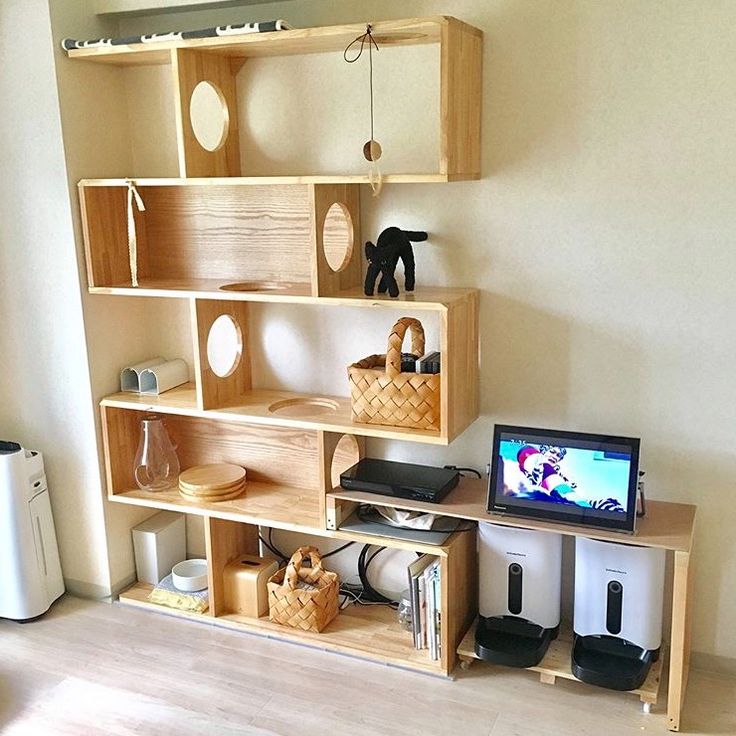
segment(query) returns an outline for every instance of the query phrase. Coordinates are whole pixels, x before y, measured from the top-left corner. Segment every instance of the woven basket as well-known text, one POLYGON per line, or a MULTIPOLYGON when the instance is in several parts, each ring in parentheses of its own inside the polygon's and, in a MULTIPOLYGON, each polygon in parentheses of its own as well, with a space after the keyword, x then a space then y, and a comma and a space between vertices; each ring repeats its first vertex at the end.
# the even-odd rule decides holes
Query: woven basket
POLYGON ((337 616, 339 605, 339 579, 337 574, 323 569, 321 556, 316 547, 299 547, 292 556, 287 566, 274 574, 267 583, 269 608, 269 618, 273 622, 305 631, 319 632, 337 616), (311 567, 302 566, 306 558, 310 559, 311 567))
POLYGON ((424 355, 425 347, 424 331, 420 322, 414 318, 404 317, 396 322, 389 336, 386 355, 372 355, 348 367, 348 374, 351 390, 352 418, 356 422, 423 429, 440 429, 440 374, 401 373, 401 361, 402 345, 407 329, 411 331, 412 353, 419 356, 424 355))

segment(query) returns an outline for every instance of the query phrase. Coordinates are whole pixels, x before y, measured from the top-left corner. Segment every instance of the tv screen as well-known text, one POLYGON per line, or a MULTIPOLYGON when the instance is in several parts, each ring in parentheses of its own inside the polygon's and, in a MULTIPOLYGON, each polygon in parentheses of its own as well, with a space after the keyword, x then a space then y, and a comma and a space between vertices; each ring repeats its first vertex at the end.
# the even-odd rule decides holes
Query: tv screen
POLYGON ((500 425, 495 425, 488 502, 489 512, 633 532, 635 527, 639 450, 640 439, 500 425))

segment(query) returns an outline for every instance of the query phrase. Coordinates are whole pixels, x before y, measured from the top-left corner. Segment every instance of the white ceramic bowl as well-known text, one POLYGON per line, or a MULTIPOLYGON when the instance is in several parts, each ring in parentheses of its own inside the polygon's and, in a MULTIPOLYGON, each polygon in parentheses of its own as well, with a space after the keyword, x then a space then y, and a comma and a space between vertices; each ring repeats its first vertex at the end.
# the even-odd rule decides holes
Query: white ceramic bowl
POLYGON ((174 587, 181 591, 188 592, 194 592, 202 590, 208 587, 207 570, 207 561, 203 559, 189 559, 176 564, 172 569, 172 580, 174 587))

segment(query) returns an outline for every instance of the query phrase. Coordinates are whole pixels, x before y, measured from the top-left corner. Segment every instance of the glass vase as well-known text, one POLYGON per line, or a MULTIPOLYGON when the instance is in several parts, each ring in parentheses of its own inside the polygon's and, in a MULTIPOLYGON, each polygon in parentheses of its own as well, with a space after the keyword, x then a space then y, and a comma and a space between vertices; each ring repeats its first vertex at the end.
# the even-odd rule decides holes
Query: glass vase
POLYGON ((180 470, 180 466, 176 452, 162 419, 154 415, 144 417, 141 423, 141 434, 134 464, 134 476, 137 484, 141 489, 155 492, 177 487, 180 470))

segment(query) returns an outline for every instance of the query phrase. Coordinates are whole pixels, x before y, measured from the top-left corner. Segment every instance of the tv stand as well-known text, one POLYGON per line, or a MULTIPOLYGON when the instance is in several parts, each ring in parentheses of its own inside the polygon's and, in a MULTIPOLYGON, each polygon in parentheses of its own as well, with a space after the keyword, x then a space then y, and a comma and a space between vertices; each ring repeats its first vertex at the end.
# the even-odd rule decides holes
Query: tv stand
MULTIPOLYGON (((457 486, 440 505, 406 499, 334 489, 327 499, 328 522, 341 519, 359 503, 369 503, 413 511, 430 512, 473 521, 492 521, 499 525, 528 528, 639 546, 665 548, 673 558, 671 630, 669 644, 669 684, 667 700, 668 729, 679 732, 689 668, 691 608, 691 563, 696 509, 694 505, 647 500, 647 515, 638 519, 636 533, 624 534, 613 530, 593 529, 544 521, 489 514, 486 509, 487 481, 463 477, 457 486)), ((529 669, 540 674, 541 683, 554 684, 557 678, 574 679, 571 669, 572 632, 562 630, 558 639, 551 644, 547 654, 540 664, 529 669)), ((638 690, 630 691, 640 696, 645 712, 657 703, 665 657, 661 656, 652 666, 646 681, 638 690)), ((475 622, 456 649, 462 668, 466 670, 475 659, 475 622)))

